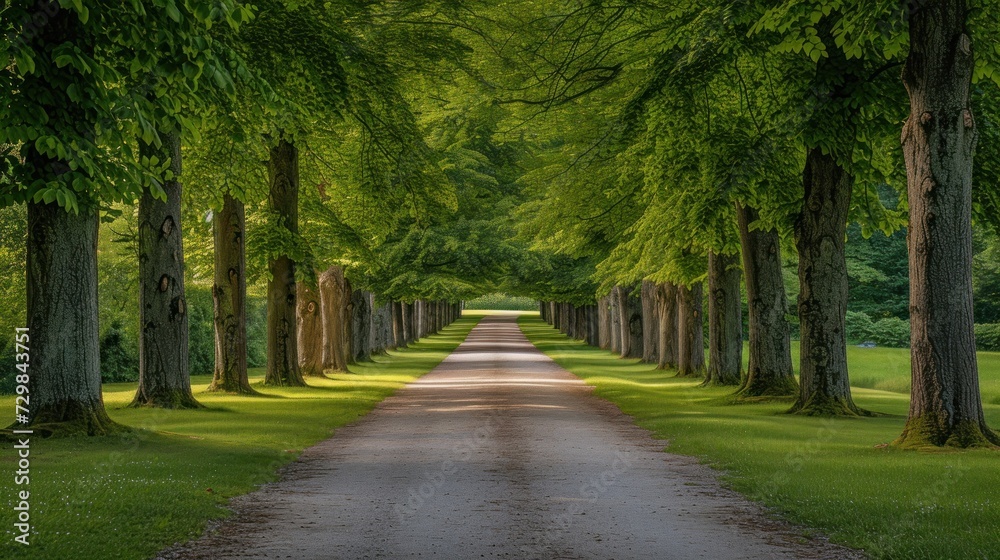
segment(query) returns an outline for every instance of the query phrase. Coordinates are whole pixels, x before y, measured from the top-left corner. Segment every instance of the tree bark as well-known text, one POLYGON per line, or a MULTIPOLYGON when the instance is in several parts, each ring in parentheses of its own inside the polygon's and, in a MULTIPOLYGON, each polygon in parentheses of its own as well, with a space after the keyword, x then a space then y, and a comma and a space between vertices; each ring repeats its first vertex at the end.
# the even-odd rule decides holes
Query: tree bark
POLYGON ((974 60, 967 24, 968 10, 965 0, 927 0, 909 11, 910 49, 902 77, 909 95, 910 114, 903 128, 902 141, 907 173, 910 226, 908 232, 911 334, 911 402, 905 428, 894 444, 901 447, 947 446, 960 447, 1000 445, 1000 437, 989 429, 983 415, 973 332, 971 195, 974 152, 978 135, 969 97, 974 60))
POLYGON ((29 408, 31 428, 39 435, 104 435, 123 429, 108 417, 102 400, 99 346, 97 268, 98 209, 81 208, 79 214, 70 213, 54 204, 28 203, 27 277, 27 323, 31 353, 29 385, 31 401, 29 408))
POLYGON ((783 284, 778 233, 774 229, 750 231, 749 225, 759 218, 755 209, 737 204, 737 212, 748 305, 749 345, 749 365, 747 375, 737 395, 741 398, 776 397, 796 395, 797 385, 793 373, 790 350, 790 334, 786 318, 787 300, 783 284))
POLYGON ((702 282, 688 286, 678 286, 677 291, 678 332, 677 377, 702 377, 705 373, 705 362, 703 332, 702 304, 703 292, 702 282))
POLYGON ((850 203, 853 178, 830 154, 824 154, 818 147, 808 150, 804 174, 804 200, 796 225, 796 243, 799 259, 800 294, 798 300, 798 310, 800 321, 800 374, 799 397, 790 412, 809 415, 857 415, 861 412, 853 402, 848 377, 846 326, 848 283, 845 252, 846 225, 850 203))
POLYGON ((656 296, 659 324, 658 333, 659 337, 658 346, 658 369, 671 369, 677 367, 678 337, 677 287, 673 283, 665 282, 657 285, 656 296))
POLYGON ((742 310, 740 293, 741 273, 738 255, 720 255, 710 251, 709 256, 709 362, 705 385, 739 385, 742 379, 742 310))
POLYGON ((179 179, 181 172, 180 137, 176 134, 162 134, 162 148, 140 144, 140 153, 145 157, 156 157, 162 161, 170 160, 171 179, 161 181, 167 198, 165 202, 155 199, 149 191, 144 189, 139 201, 138 217, 139 285, 139 384, 130 407, 147 406, 166 408, 201 408, 193 396, 190 383, 187 304, 184 289, 184 261, 180 215, 181 185, 179 179))
MULTIPOLYGON (((305 382, 298 365, 296 326, 296 294, 295 263, 285 254, 269 260, 270 279, 268 284, 267 301, 268 352, 265 384, 281 386, 304 386, 305 382)), ((268 165, 270 183, 269 204, 272 211, 282 218, 282 226, 295 235, 298 230, 298 194, 299 176, 297 148, 283 138, 271 149, 268 165)))
POLYGON ((620 354, 621 358, 641 358, 643 353, 642 310, 641 299, 634 294, 634 287, 619 287, 619 304, 621 347, 620 354))
POLYGON ((323 340, 322 355, 322 369, 343 372, 348 371, 347 367, 348 361, 347 357, 348 349, 345 332, 350 318, 348 310, 348 306, 350 299, 349 289, 342 268, 338 266, 332 266, 319 275, 319 288, 321 311, 323 340))
POLYGON ((343 340, 342 344, 346 365, 355 364, 354 355, 354 305, 354 291, 350 282, 345 275, 344 284, 344 300, 346 304, 343 310, 343 326, 342 330, 343 340))
POLYGON ((215 362, 212 381, 207 390, 246 394, 258 393, 249 384, 247 368, 245 239, 245 216, 243 203, 226 193, 224 197, 222 209, 215 214, 213 221, 214 253, 213 306, 215 345, 215 362))
POLYGON ((611 325, 610 344, 610 350, 615 354, 621 354, 622 350, 622 323, 621 319, 622 313, 620 307, 621 298, 620 293, 621 289, 620 286, 615 286, 612 290, 609 299, 609 312, 611 325))
POLYGON ((306 282, 298 282, 296 294, 297 306, 297 347, 300 371, 304 377, 325 377, 324 373, 323 358, 324 340, 323 321, 320 293, 306 282))
POLYGON ((404 304, 398 301, 391 302, 392 316, 392 321, 393 341, 392 346, 397 349, 406 348, 407 346, 404 324, 403 320, 404 314, 403 310, 404 304))
POLYGON ((643 280, 641 290, 643 346, 642 360, 647 363, 658 363, 659 321, 657 314, 657 304, 655 295, 656 287, 655 283, 650 280, 643 280))
POLYGON ((370 361, 371 355, 370 340, 372 325, 372 311, 368 292, 363 290, 354 290, 351 295, 352 307, 352 357, 355 362, 361 362, 370 361))
POLYGON ((418 339, 417 332, 415 303, 404 303, 404 313, 403 317, 404 323, 404 328, 407 344, 414 343, 418 339))
POLYGON ((598 342, 597 346, 602 349, 609 349, 611 345, 611 328, 610 305, 609 297, 605 296, 598 299, 598 342))

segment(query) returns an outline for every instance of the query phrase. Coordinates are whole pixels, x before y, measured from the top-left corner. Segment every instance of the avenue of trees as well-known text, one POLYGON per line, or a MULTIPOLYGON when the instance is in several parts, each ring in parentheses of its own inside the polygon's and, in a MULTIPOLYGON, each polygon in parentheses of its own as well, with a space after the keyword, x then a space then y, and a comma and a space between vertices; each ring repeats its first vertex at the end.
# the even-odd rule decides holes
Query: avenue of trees
POLYGON ((199 407, 190 385, 194 312, 209 316, 207 299, 191 296, 206 289, 211 300, 213 390, 252 394, 247 375, 253 302, 261 302, 266 384, 295 385, 437 331, 461 314, 461 301, 500 291, 539 300, 542 317, 578 339, 712 384, 733 385, 736 404, 788 397, 796 414, 868 416, 851 398, 846 348, 870 319, 909 324, 913 372, 910 418, 896 444, 902 447, 1000 445, 984 420, 976 364, 975 322, 1000 323, 996 229, 1000 212, 1000 50, 1000 6, 963 0, 708 2, 342 2, 267 0, 10 0, 2 13, 4 40, 0 258, 14 272, 4 292, 4 327, 31 327, 31 424, 53 433, 103 434, 118 429, 104 411, 100 388, 110 334, 135 339, 139 380, 133 406, 199 407), (790 350, 793 332, 802 344, 796 380, 790 350), (119 310, 110 312, 97 293, 114 295, 119 310), (743 338, 749 342, 749 368, 743 369, 743 338))

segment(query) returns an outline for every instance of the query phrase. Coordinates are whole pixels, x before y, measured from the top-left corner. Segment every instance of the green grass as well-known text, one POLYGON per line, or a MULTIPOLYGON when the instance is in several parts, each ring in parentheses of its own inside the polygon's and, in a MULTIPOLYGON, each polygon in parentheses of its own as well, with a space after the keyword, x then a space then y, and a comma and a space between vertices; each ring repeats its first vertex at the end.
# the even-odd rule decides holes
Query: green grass
MULTIPOLYGON (((850 349, 851 375, 877 388, 855 388, 853 397, 860 406, 894 416, 863 419, 822 419, 781 414, 791 403, 727 405, 724 399, 731 389, 697 387, 698 381, 678 378, 635 360, 622 360, 605 351, 566 338, 531 314, 518 319, 523 331, 544 352, 595 388, 596 394, 616 404, 639 424, 668 442, 669 451, 698 457, 722 472, 724 483, 802 526, 821 530, 835 541, 866 550, 873 558, 898 559, 1000 559, 1000 451, 932 452, 895 451, 880 446, 900 434, 909 402, 899 378, 909 383, 908 349, 850 349)), ((988 422, 1000 428, 1000 353, 981 353, 979 362, 988 422)))
MULTIPOLYGON (((276 479, 276 469, 296 458, 303 449, 331 435, 332 431, 359 418, 398 388, 424 374, 446 357, 465 337, 482 316, 471 314, 405 350, 374 358, 374 362, 351 367, 351 374, 332 375, 330 380, 310 379, 308 388, 261 388, 262 370, 251 370, 251 380, 264 396, 242 397, 204 393, 211 377, 197 376, 192 379, 196 396, 207 409, 175 411, 124 408, 135 392, 135 383, 105 384, 104 397, 110 416, 116 421, 139 429, 126 436, 72 439, 31 440, 31 519, 34 531, 29 547, 13 543, 12 515, 14 504, 15 453, 8 447, 0 456, 0 489, 4 537, 0 549, 0 558, 39 559, 73 558, 86 559, 147 559, 166 546, 200 535, 209 520, 226 516, 225 502, 231 497, 251 491, 259 484, 276 479)), ((0 398, 0 409, 13 412, 13 397, 0 398)))

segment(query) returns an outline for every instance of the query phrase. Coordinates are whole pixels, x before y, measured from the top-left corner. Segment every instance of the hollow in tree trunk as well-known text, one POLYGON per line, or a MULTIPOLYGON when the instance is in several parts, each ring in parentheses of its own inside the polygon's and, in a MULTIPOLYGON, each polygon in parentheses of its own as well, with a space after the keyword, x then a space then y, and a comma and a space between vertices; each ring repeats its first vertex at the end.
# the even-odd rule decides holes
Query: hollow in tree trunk
POLYGON ((702 377, 705 373, 705 356, 704 351, 702 305, 703 290, 702 283, 698 282, 689 287, 680 285, 677 289, 678 339, 677 362, 677 377, 702 377))
POLYGON ((245 216, 243 203, 225 193, 222 208, 213 218, 214 255, 213 300, 213 315, 215 342, 215 363, 212 382, 207 390, 246 394, 257 394, 249 384, 247 368, 245 242, 245 216))
POLYGON ((181 185, 179 179, 181 172, 180 138, 176 133, 162 134, 162 148, 142 144, 139 149, 144 157, 155 157, 162 161, 170 161, 171 179, 165 179, 161 182, 167 201, 159 201, 146 188, 140 197, 138 212, 139 319, 139 378, 138 387, 131 406, 150 406, 166 408, 197 408, 202 407, 193 397, 190 383, 187 306, 184 289, 184 262, 180 216, 181 185))
POLYGON ((709 298, 709 362, 705 385, 739 385, 742 378, 742 311, 740 290, 741 274, 738 255, 721 255, 710 251, 708 280, 709 298))
POLYGON ((964 0, 928 0, 909 12, 910 49, 902 77, 910 98, 910 114, 903 128, 902 141, 907 173, 910 226, 908 231, 911 334, 911 398, 907 423, 894 445, 902 447, 952 446, 961 447, 1000 445, 1000 438, 986 426, 981 400, 973 330, 971 197, 973 158, 978 133, 968 98, 974 62, 967 23, 968 9, 964 0))
POLYGON ((657 315, 659 321, 658 334, 658 369, 671 369, 677 367, 678 325, 677 300, 677 288, 675 284, 667 282, 657 284, 655 293, 658 310, 657 315))
POLYGON ((790 350, 790 333, 786 318, 787 300, 782 277, 779 236, 775 229, 750 231, 750 225, 758 219, 757 210, 737 204, 737 213, 748 306, 749 346, 749 364, 746 378, 737 394, 738 398, 748 399, 792 396, 797 393, 797 385, 793 373, 790 350))
MULTIPOLYGON (((265 384, 283 386, 304 386, 305 382, 298 365, 296 325, 296 294, 295 263, 286 255, 280 255, 269 260, 270 277, 267 294, 267 334, 268 346, 265 384)), ((283 221, 280 225, 296 235, 298 230, 298 192, 299 176, 297 148, 282 137, 277 145, 271 148, 268 166, 270 183, 269 198, 270 209, 283 221)))
POLYGON ((300 370, 303 376, 318 377, 325 377, 323 363, 323 347, 324 343, 323 320, 321 309, 321 298, 318 290, 313 288, 308 282, 299 282, 296 289, 297 329, 297 348, 300 370))
POLYGON ((28 203, 27 277, 27 323, 31 353, 29 386, 31 401, 29 408, 31 428, 39 435, 103 435, 125 429, 108 418, 102 399, 99 348, 97 270, 98 213, 96 208, 81 207, 79 214, 68 212, 54 204, 28 203))
POLYGON ((853 402, 848 377, 845 324, 847 307, 848 283, 845 253, 846 222, 850 203, 853 178, 830 154, 825 154, 818 148, 811 148, 807 154, 804 176, 804 201, 795 227, 799 266, 800 292, 798 302, 801 334, 799 398, 789 412, 810 415, 858 415, 860 411, 853 402))

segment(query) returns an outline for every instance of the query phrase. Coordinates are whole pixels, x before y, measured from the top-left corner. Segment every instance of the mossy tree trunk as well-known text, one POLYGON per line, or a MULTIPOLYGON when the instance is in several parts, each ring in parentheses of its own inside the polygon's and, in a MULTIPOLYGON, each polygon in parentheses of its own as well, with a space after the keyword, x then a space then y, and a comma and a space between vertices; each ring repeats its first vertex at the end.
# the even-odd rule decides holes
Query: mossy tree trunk
POLYGON ((741 274, 738 255, 720 255, 710 251, 708 280, 709 298, 709 361, 705 384, 726 385, 739 385, 742 378, 742 310, 740 290, 741 274))
POLYGON ((690 286, 680 286, 676 289, 678 294, 677 301, 678 326, 677 377, 702 377, 705 373, 705 356, 704 352, 702 302, 703 294, 702 282, 698 282, 690 286))
POLYGON ((846 223, 850 205, 853 177, 829 154, 824 154, 818 147, 808 150, 804 174, 804 201, 795 227, 799 266, 800 293, 798 299, 798 310, 800 322, 800 374, 799 397, 790 412, 808 415, 858 415, 860 411, 853 402, 848 377, 846 326, 848 283, 845 251, 846 223))
POLYGON ((737 213, 748 306, 749 348, 749 362, 747 375, 737 395, 741 398, 782 397, 796 395, 798 386, 793 375, 790 348, 790 334, 787 319, 787 299, 782 276, 779 235, 775 229, 750 229, 750 225, 758 220, 758 213, 754 208, 737 204, 737 213))
POLYGON ((108 417, 102 400, 99 348, 97 272, 98 213, 96 208, 81 208, 79 214, 70 213, 54 204, 28 203, 27 279, 27 324, 31 351, 30 372, 30 424, 36 434, 75 435, 104 435, 123 429, 108 417))
POLYGON ((657 284, 655 293, 658 310, 657 314, 659 322, 658 333, 658 369, 671 369, 677 367, 678 327, 677 296, 677 288, 675 284, 667 282, 657 284))
POLYGON ((222 207, 213 217, 214 258, 213 295, 213 309, 215 344, 215 362, 212 382, 207 390, 246 394, 257 394, 249 384, 247 368, 246 301, 245 237, 245 212, 243 203, 226 192, 222 207))
MULTIPOLYGON (((269 260, 270 276, 267 293, 267 337, 268 345, 265 384, 280 386, 304 386, 305 382, 298 365, 296 325, 296 291, 295 264, 288 255, 280 255, 269 260)), ((298 192, 299 180, 298 149, 283 137, 270 151, 268 166, 270 184, 269 203, 271 211, 281 218, 283 227, 296 235, 298 230, 298 192)))
POLYGON ((1000 439, 986 424, 981 403, 973 328, 971 199, 973 159, 978 134, 970 102, 970 90, 974 61, 967 22, 969 8, 964 0, 928 0, 909 12, 910 49, 902 77, 910 98, 910 114, 903 128, 902 140, 907 173, 910 226, 908 233, 910 293, 912 386, 909 413, 905 428, 894 444, 903 447, 947 446, 960 447, 1000 445, 1000 439))
POLYGON ((146 189, 140 197, 138 212, 139 319, 139 384, 131 406, 150 406, 166 408, 197 408, 201 406, 193 396, 190 383, 188 331, 188 316, 184 288, 184 260, 180 217, 181 207, 181 167, 180 138, 176 133, 161 134, 162 144, 160 148, 142 144, 139 151, 143 157, 155 157, 161 161, 170 161, 169 170, 174 177, 160 181, 167 201, 158 200, 146 189))
POLYGON ((303 376, 310 377, 325 377, 323 361, 324 335, 320 292, 307 282, 299 282, 296 289, 297 341, 297 348, 299 363, 299 368, 303 376))

